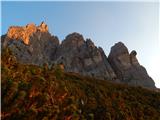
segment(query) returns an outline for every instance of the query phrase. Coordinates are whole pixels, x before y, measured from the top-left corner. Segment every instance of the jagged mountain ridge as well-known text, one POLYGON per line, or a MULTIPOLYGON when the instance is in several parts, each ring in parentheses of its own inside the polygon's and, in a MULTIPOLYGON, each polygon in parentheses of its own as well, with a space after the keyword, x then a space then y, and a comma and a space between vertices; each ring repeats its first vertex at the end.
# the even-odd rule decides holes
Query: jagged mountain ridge
POLYGON ((29 24, 23 27, 15 26, 10 27, 6 35, 2 37, 2 49, 7 47, 11 50, 16 57, 18 61, 22 63, 29 64, 42 65, 46 63, 50 66, 57 64, 63 64, 66 72, 72 72, 79 73, 86 76, 86 75, 91 76, 97 78, 103 79, 130 84, 130 85, 147 87, 154 88, 155 84, 153 80, 149 76, 145 68, 140 65, 136 57, 136 51, 133 51, 129 54, 127 47, 121 42, 115 44, 112 48, 108 58, 105 54, 102 48, 95 46, 93 42, 89 39, 84 40, 83 36, 77 32, 70 34, 63 40, 60 45, 59 40, 56 36, 50 34, 48 30, 48 26, 43 22, 38 26, 33 24, 29 24))

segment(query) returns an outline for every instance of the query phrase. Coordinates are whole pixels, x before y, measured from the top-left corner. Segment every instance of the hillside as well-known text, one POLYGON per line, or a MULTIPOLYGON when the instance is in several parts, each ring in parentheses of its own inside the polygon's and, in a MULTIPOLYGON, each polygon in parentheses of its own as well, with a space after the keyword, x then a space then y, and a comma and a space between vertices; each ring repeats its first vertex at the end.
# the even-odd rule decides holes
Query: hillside
POLYGON ((1 107, 2 105, 1 116, 2 120, 160 120, 160 92, 158 92, 140 87, 132 87, 124 84, 120 84, 114 83, 108 80, 99 80, 91 77, 87 77, 77 74, 69 72, 65 72, 62 65, 53 65, 50 69, 46 63, 42 66, 32 65, 23 64, 18 62, 10 49, 3 49, 2 53, 1 68, 1 87, 1 107))

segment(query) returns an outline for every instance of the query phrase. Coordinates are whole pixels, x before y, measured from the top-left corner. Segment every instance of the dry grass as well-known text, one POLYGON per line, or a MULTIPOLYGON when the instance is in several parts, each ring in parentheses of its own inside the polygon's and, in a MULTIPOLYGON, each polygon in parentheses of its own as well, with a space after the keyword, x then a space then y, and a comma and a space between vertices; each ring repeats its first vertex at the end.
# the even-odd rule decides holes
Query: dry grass
POLYGON ((160 120, 160 93, 149 90, 139 87, 130 87, 126 85, 118 84, 113 83, 106 80, 99 80, 92 78, 81 76, 77 74, 73 73, 65 73, 57 66, 52 69, 48 69, 45 65, 44 67, 40 67, 32 65, 27 65, 19 64, 9 50, 3 50, 2 53, 1 70, 2 74, 2 78, 1 82, 2 86, 1 92, 2 90, 2 111, 1 109, 2 120, 94 120, 156 120, 160 120))

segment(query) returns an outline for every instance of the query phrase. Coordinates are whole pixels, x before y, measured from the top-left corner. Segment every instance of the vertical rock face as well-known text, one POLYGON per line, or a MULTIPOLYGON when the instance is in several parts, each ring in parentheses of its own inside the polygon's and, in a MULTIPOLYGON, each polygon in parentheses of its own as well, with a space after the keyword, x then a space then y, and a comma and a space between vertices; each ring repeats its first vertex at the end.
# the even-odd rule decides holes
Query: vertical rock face
POLYGON ((74 72, 102 79, 111 80, 117 82, 126 83, 130 85, 149 87, 155 87, 153 80, 149 77, 145 68, 140 65, 136 57, 137 52, 133 50, 130 55, 127 48, 124 44, 120 42, 115 44, 112 48, 108 58, 106 56, 102 48, 95 46, 91 39, 84 40, 83 36, 78 33, 74 33, 70 34, 63 40, 61 44, 59 44, 59 40, 56 36, 52 36, 48 31, 48 27, 43 21, 38 27, 34 24, 29 24, 23 27, 15 26, 10 27, 6 35, 1 36, 1 41, 2 49, 8 47, 16 57, 19 62, 27 64, 31 64, 42 65, 45 63, 49 65, 58 64, 62 65, 64 70, 68 72, 74 72))
POLYGON ((83 36, 77 33, 73 33, 69 35, 68 35, 62 43, 59 48, 57 52, 57 60, 56 58, 57 63, 61 63, 64 64, 66 72, 73 72, 80 73, 83 75, 87 75, 103 79, 107 79, 111 80, 116 77, 112 69, 107 61, 106 57, 102 49, 98 49, 90 39, 84 40, 83 36))
POLYGON ((38 26, 37 26, 34 24, 29 24, 23 27, 15 26, 10 27, 5 38, 2 41, 2 48, 3 48, 7 47, 11 49, 14 54, 20 62, 30 64, 42 65, 42 64, 46 63, 50 64, 54 58, 54 55, 59 44, 59 41, 57 37, 51 35, 48 31, 48 26, 43 22, 38 26))
POLYGON ((7 34, 7 35, 10 39, 19 40, 23 40, 23 42, 27 45, 29 44, 29 40, 32 35, 36 32, 38 31, 41 32, 48 32, 48 27, 43 21, 40 25, 40 26, 37 27, 36 25, 32 23, 27 25, 23 27, 15 26, 11 26, 8 31, 7 34))
POLYGON ((155 87, 155 83, 154 82, 149 76, 147 73, 147 72, 144 67, 140 65, 136 57, 137 52, 133 50, 130 54, 129 54, 128 50, 124 44, 120 42, 118 43, 116 43, 111 49, 111 51, 108 58, 109 62, 114 70, 117 76, 121 81, 122 82, 132 85, 138 86, 151 87, 155 87))

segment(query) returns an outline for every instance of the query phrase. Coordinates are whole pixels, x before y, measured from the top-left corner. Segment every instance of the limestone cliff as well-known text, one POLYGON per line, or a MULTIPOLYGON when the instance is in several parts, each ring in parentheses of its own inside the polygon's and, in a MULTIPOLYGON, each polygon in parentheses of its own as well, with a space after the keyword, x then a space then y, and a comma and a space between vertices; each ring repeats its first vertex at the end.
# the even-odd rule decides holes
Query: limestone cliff
POLYGON ((52 67, 55 64, 62 64, 66 72, 72 72, 79 73, 83 75, 91 76, 97 78, 109 80, 117 82, 127 83, 127 84, 131 85, 147 87, 155 87, 154 82, 148 75, 146 70, 139 63, 136 57, 136 51, 133 51, 129 54, 127 47, 123 43, 119 42, 112 47, 108 59, 102 48, 98 47, 93 43, 91 39, 84 39, 82 35, 78 33, 74 33, 70 34, 63 40, 60 45, 59 40, 56 36, 50 34, 48 30, 48 26, 43 22, 38 26, 34 24, 29 24, 23 27, 15 26, 10 27, 6 35, 2 36, 1 39, 2 44, 2 49, 9 48, 16 57, 19 62, 27 64, 31 64, 40 65, 47 64, 52 67))
POLYGON ((113 71, 110 65, 107 60, 105 55, 102 49, 97 48, 94 44, 90 39, 84 40, 83 36, 78 33, 73 33, 68 35, 59 47, 56 53, 58 55, 56 55, 57 57, 55 61, 58 63, 61 63, 65 65, 65 70, 68 72, 73 72, 80 73, 83 75, 89 75, 93 77, 97 77, 98 78, 111 80, 115 78, 116 78, 116 76, 113 71))
POLYGON ((22 25, 22 27, 18 26, 11 26, 8 31, 7 34, 7 35, 10 39, 19 40, 23 40, 23 42, 27 45, 29 44, 29 40, 32 35, 36 32, 38 31, 41 32, 48 32, 48 26, 43 22, 39 25, 41 26, 36 26, 36 25, 32 23, 27 25, 23 27, 22 25))
POLYGON ((34 24, 29 24, 23 27, 15 26, 10 27, 7 33, 8 34, 2 37, 5 39, 2 39, 2 48, 3 48, 7 47, 11 49, 19 61, 26 64, 31 64, 42 65, 45 63, 51 64, 51 62, 54 58, 54 55, 59 44, 59 41, 57 37, 56 36, 52 36, 48 31, 48 26, 43 22, 38 26, 37 26, 34 24))
POLYGON ((155 85, 154 81, 152 79, 147 73, 146 69, 142 66, 140 65, 136 57, 136 51, 134 50, 129 54, 127 47, 121 42, 117 43, 111 48, 111 51, 108 58, 109 60, 109 62, 114 70, 117 76, 120 81, 128 84, 137 86, 138 85, 148 87, 154 87, 155 85))

